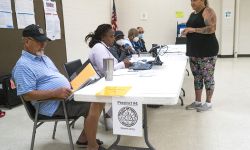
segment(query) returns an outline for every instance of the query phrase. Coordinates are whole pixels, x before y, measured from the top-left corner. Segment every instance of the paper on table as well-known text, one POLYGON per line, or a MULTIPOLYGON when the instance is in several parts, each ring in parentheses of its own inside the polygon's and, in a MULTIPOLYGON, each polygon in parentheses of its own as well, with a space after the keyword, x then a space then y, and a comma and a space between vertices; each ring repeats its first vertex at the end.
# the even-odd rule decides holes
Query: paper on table
POLYGON ((142 70, 144 71, 140 71, 139 74, 140 77, 151 77, 156 75, 156 73, 154 71, 150 70, 142 70))
POLYGON ((113 76, 117 76, 126 75, 137 75, 138 73, 138 71, 129 70, 127 69, 118 69, 120 70, 116 70, 113 74, 113 76))
POLYGON ((125 96, 127 93, 131 88, 131 86, 106 86, 104 89, 97 93, 96 92, 96 96, 125 96))
POLYGON ((186 45, 184 44, 182 45, 168 45, 167 53, 168 52, 169 52, 172 53, 170 52, 177 53, 186 53, 186 45))

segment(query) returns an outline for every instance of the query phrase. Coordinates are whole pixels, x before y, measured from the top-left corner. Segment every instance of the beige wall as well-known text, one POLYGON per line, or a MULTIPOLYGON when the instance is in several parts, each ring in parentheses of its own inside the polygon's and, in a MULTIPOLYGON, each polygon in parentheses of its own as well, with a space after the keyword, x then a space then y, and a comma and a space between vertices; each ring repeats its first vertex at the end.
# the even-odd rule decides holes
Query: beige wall
POLYGON ((81 58, 83 62, 84 61, 88 58, 89 50, 86 43, 84 41, 85 36, 89 33, 94 31, 99 24, 106 23, 110 23, 111 4, 111 0, 63 0, 63 11, 64 15, 65 33, 66 44, 67 56, 67 60, 70 61, 81 58))
MULTIPOLYGON (((118 26, 120 30, 124 31, 125 35, 127 35, 127 31, 132 27, 143 26, 145 29, 145 39, 147 48, 150 48, 152 43, 165 44, 174 44, 176 35, 176 22, 185 22, 188 18, 191 11, 190 1, 186 0, 116 0, 116 4, 118 20, 118 26), (177 20, 175 14, 176 11, 183 11, 185 14, 185 18, 177 20), (140 17, 146 13, 147 19, 140 17)), ((100 23, 110 23, 112 0, 74 0, 74 4, 69 0, 63 0, 63 9, 64 15, 67 56, 68 61, 80 58, 85 61, 88 57, 89 49, 84 41, 84 37, 90 32, 94 30, 100 23)), ((250 49, 245 38, 248 37, 250 30, 245 30, 249 25, 249 18, 246 13, 248 8, 249 0, 236 0, 237 1, 241 1, 240 6, 239 33, 234 34, 234 9, 235 0, 213 0, 209 0, 210 7, 214 9, 217 15, 217 29, 216 34, 220 44, 220 54, 225 55, 232 55, 234 52, 234 35, 238 35, 238 44, 236 48, 238 48, 238 53, 243 54, 250 54, 250 49), (225 19, 225 11, 229 10, 232 11, 232 20, 225 19)))
POLYGON ((221 16, 222 14, 221 23, 221 55, 233 55, 234 53, 234 37, 235 33, 234 32, 235 22, 234 18, 235 20, 235 0, 222 0, 222 5, 221 10, 222 8, 221 16), (231 12, 231 16, 230 17, 226 17, 225 12, 231 12))
MULTIPOLYGON (((145 40, 149 49, 152 43, 165 44, 174 44, 176 36, 176 26, 177 22, 186 22, 189 16, 192 11, 189 0, 131 0, 116 0, 117 7, 118 23, 119 28, 127 35, 127 31, 132 27, 143 26, 145 30, 145 40), (185 12, 185 18, 177 20, 175 14, 176 11, 181 11, 185 12), (147 20, 141 19, 141 13, 146 13, 148 18, 147 20)), ((220 33, 221 28, 220 24, 221 12, 220 5, 221 7, 221 0, 210 0, 210 5, 216 12, 218 18, 217 29, 217 36, 220 41, 220 33)))
POLYGON ((250 54, 250 46, 248 42, 248 41, 250 34, 250 29, 249 31, 250 23, 250 19, 248 11, 249 13, 250 0, 240 0, 239 11, 239 34, 238 45, 237 50, 238 48, 238 54, 250 54))

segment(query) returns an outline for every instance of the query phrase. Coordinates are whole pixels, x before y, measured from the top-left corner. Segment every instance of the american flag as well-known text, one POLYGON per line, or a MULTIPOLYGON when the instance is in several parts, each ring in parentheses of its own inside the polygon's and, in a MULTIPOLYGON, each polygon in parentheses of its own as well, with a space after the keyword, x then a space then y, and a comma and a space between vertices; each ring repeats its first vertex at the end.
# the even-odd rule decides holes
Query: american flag
POLYGON ((113 30, 116 31, 118 29, 117 22, 117 17, 115 4, 115 0, 113 0, 113 6, 112 17, 111 22, 113 30))

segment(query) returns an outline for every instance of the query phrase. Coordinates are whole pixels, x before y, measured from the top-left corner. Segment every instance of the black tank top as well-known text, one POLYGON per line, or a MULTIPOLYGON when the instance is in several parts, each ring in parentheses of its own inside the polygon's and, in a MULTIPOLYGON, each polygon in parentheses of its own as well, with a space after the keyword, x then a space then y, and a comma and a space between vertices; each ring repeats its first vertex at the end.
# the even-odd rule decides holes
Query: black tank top
MULTIPOLYGON (((215 35, 215 33, 209 34, 192 33, 188 33, 190 34, 187 34, 187 50, 186 54, 187 56, 196 57, 209 57, 216 56, 218 53, 219 47, 217 39, 215 35)), ((197 28, 201 28, 206 26, 204 22, 204 19, 202 15, 205 8, 196 14, 194 13, 191 14, 188 21, 186 25, 188 27, 197 28)))

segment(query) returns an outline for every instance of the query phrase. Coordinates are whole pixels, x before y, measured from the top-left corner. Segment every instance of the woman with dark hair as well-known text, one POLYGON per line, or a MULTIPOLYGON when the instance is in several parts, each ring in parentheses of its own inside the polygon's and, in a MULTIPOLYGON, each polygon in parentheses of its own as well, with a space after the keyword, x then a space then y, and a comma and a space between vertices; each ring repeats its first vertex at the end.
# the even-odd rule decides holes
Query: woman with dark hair
POLYGON ((94 33, 91 33, 86 36, 85 39, 86 43, 90 38, 89 46, 91 49, 91 51, 89 55, 89 58, 94 67, 101 76, 104 76, 103 67, 103 59, 108 58, 114 58, 114 70, 125 68, 128 68, 131 64, 128 59, 124 59, 123 61, 119 62, 118 61, 110 52, 109 50, 110 48, 113 44, 115 39, 114 36, 114 32, 111 25, 109 24, 102 24, 98 26, 94 33))
POLYGON ((214 90, 214 86, 215 84, 214 79, 214 75, 215 65, 219 48, 218 42, 215 34, 216 28, 216 15, 213 9, 208 6, 208 0, 191 0, 191 5, 194 11, 190 16, 186 24, 187 28, 181 34, 187 37, 187 56, 189 56, 190 66, 192 73, 194 77, 195 97, 195 101, 191 104, 185 107, 187 110, 192 109, 197 109, 197 112, 210 110, 212 107, 211 100, 214 90), (201 102, 202 90, 205 83, 206 95, 206 101, 203 105, 201 102))
MULTIPOLYGON (((114 60, 114 70, 120 69, 127 68, 131 66, 131 61, 130 63, 128 59, 124 59, 123 61, 119 62, 118 61, 112 54, 109 49, 113 44, 115 39, 114 34, 114 32, 111 25, 109 24, 102 24, 97 27, 97 29, 92 33, 88 34, 85 38, 85 42, 87 42, 89 38, 90 39, 89 46, 91 49, 89 56, 89 58, 94 67, 98 73, 100 75, 103 77, 105 73, 103 70, 103 59, 108 58, 113 58, 114 60)), ((105 116, 107 119, 108 128, 112 128, 112 108, 110 108, 108 112, 105 116)))

